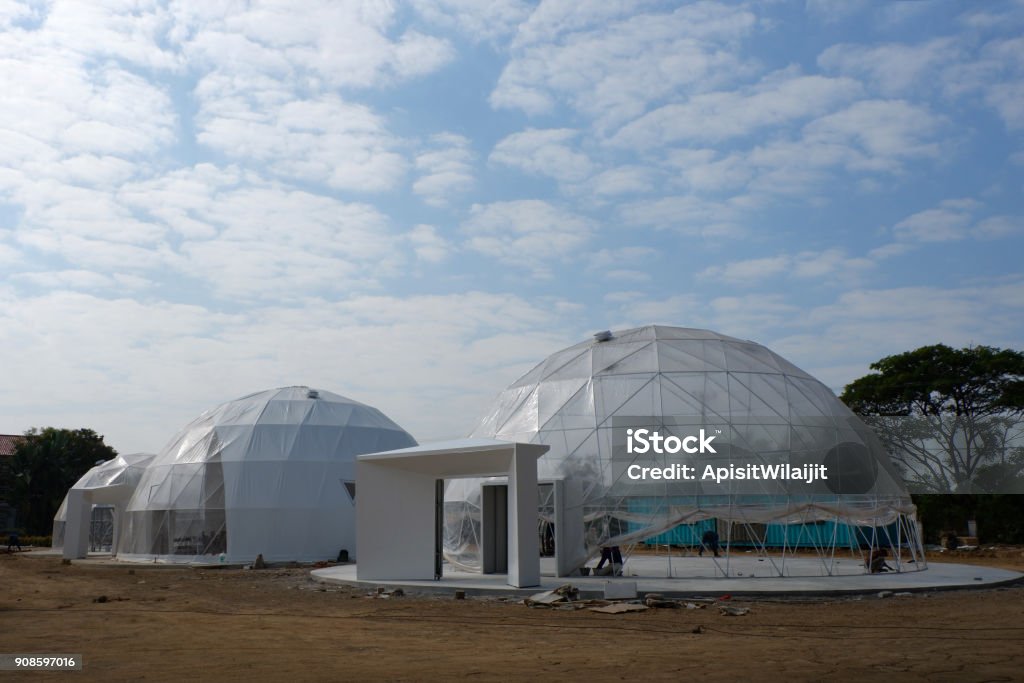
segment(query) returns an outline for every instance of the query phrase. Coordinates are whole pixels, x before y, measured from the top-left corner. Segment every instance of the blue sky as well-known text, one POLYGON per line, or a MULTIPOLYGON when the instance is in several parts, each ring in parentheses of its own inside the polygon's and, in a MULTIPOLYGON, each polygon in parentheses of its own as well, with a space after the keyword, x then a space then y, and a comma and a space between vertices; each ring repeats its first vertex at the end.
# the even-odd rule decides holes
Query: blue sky
POLYGON ((601 330, 656 322, 709 329, 762 342, 838 390, 881 356, 936 342, 1021 347, 1024 330, 1024 3, 809 1, 738 3, 423 0, 419 2, 262 2, 0 1, 0 433, 48 425, 95 428, 120 451, 156 451, 191 417, 225 400, 273 386, 309 383, 378 406, 421 440, 465 435, 501 389, 550 353, 601 330))

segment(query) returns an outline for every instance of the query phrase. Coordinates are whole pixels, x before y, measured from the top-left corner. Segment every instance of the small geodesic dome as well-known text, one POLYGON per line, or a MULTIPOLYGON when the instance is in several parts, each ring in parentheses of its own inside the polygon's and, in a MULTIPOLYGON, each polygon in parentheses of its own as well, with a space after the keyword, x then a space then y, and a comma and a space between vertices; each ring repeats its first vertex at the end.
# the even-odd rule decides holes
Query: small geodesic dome
MULTIPOLYGON (((89 550, 110 550, 114 543, 116 520, 124 510, 124 506, 140 479, 145 468, 154 455, 149 453, 120 454, 109 460, 99 463, 86 472, 70 489, 89 492, 90 497, 102 498, 104 502, 91 503, 91 511, 89 535, 89 550)), ((54 518, 51 543, 53 548, 63 548, 68 509, 68 494, 63 500, 54 518)))
MULTIPOLYGON (((583 495, 573 518, 582 520, 584 531, 570 535, 583 540, 573 561, 577 567, 604 546, 627 545, 661 537, 660 543, 698 544, 702 529, 717 527, 725 541, 764 551, 770 545, 858 546, 865 542, 864 529, 892 531, 890 546, 909 543, 921 549, 914 508, 899 475, 875 435, 821 382, 762 345, 705 330, 660 326, 648 326, 599 335, 550 356, 500 394, 470 436, 549 445, 550 449, 538 462, 539 481, 571 481, 583 495), (635 481, 627 476, 630 464, 669 465, 670 461, 694 466, 699 475, 706 465, 829 466, 830 481, 805 482, 769 480, 714 483, 706 481, 635 481), (643 427, 682 438, 703 429, 716 436, 717 453, 640 458, 625 452, 626 430, 643 427)), ((478 565, 480 480, 454 480, 447 485, 445 543, 448 560, 467 569, 478 565)), ((539 528, 552 521, 552 502, 541 486, 539 528)), ((879 543, 873 530, 867 543, 879 543)))
POLYGON ((127 507, 124 530, 118 544, 118 556, 123 559, 151 559, 170 562, 208 561, 251 562, 261 553, 266 561, 310 561, 334 559, 342 549, 355 551, 355 455, 417 445, 413 437, 375 408, 329 392, 305 387, 286 387, 253 394, 208 410, 179 432, 147 467, 127 507))

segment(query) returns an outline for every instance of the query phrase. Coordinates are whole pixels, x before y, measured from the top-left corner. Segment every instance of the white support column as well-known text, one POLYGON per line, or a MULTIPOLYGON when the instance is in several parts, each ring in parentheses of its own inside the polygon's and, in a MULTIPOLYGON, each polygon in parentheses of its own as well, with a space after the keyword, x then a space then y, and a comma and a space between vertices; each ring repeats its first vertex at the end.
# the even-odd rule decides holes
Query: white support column
POLYGON ((72 488, 67 495, 67 501, 64 545, 62 552, 63 558, 71 559, 86 558, 88 553, 92 506, 91 501, 83 490, 72 488))
POLYGON ((538 520, 538 500, 537 455, 523 453, 516 447, 510 466, 509 475, 508 504, 509 508, 508 558, 509 562, 507 583, 515 587, 528 587, 540 585, 539 541, 537 528, 538 520))
POLYGON ((556 576, 571 576, 586 560, 584 531, 582 486, 580 480, 571 479, 554 481, 556 576))

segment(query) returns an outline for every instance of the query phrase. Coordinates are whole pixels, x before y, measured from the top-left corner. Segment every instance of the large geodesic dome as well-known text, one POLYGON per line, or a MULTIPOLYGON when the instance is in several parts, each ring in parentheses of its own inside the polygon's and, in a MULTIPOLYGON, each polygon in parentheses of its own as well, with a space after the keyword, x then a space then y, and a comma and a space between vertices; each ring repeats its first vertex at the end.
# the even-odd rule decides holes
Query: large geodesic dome
MULTIPOLYGON (((700 329, 650 326, 601 334, 550 356, 501 393, 471 435, 551 446, 538 463, 539 481, 571 481, 582 494, 575 517, 584 525, 577 567, 604 547, 649 543, 699 545, 702 534, 714 529, 725 546, 764 553, 771 549, 813 549, 824 557, 842 545, 863 553, 864 546, 909 547, 916 558, 921 547, 914 507, 894 466, 875 435, 821 382, 762 345, 700 329), (666 466, 674 463, 691 465, 699 475, 707 465, 822 467, 828 467, 829 479, 811 482, 771 479, 720 482, 697 479, 636 481, 628 475, 631 464, 666 466), (682 438, 702 430, 715 435, 716 454, 633 455, 626 452, 627 430, 642 428, 682 438)), ((453 480, 446 490, 446 556, 455 564, 467 569, 478 565, 480 480, 453 480)), ((539 502, 539 530, 553 521, 553 505, 542 484, 539 502)))
POLYGON ((311 561, 333 559, 342 550, 355 550, 355 457, 360 454, 416 446, 416 440, 379 410, 330 392, 304 387, 286 387, 252 394, 205 412, 179 432, 147 466, 127 507, 124 532, 120 534, 117 553, 120 558, 180 562, 202 561, 251 562, 261 553, 266 561, 311 561))

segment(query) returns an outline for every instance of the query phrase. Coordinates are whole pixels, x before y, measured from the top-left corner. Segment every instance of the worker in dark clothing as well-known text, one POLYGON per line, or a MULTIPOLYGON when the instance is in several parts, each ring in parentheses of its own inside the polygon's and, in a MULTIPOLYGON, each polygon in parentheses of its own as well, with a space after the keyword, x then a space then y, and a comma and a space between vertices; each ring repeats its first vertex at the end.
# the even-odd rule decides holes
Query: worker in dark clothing
POLYGON ((701 540, 701 545, 699 551, 699 556, 703 556, 704 549, 707 549, 713 552, 715 557, 719 557, 719 537, 716 531, 712 529, 708 529, 703 534, 701 540))
POLYGON ((875 548, 870 554, 866 561, 871 574, 893 571, 893 568, 887 564, 886 559, 888 552, 885 548, 875 548))
POLYGON ((619 576, 622 574, 623 560, 619 546, 607 546, 601 548, 601 558, 594 571, 594 575, 612 575, 619 576), (608 567, 602 571, 607 561, 608 567))

